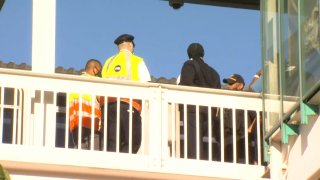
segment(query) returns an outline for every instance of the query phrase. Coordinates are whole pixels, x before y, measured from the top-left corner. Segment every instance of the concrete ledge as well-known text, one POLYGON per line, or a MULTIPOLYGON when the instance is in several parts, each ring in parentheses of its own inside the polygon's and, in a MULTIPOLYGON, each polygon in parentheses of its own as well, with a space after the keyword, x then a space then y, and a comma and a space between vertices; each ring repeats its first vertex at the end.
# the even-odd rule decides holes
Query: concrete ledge
POLYGON ((21 175, 32 176, 47 177, 62 178, 85 179, 96 180, 100 179, 127 180, 127 179, 134 180, 152 179, 157 180, 168 179, 175 180, 191 180, 195 179, 200 180, 216 180, 221 178, 214 178, 197 176, 193 176, 173 174, 162 173, 152 172, 134 171, 126 170, 110 169, 94 168, 90 168, 73 166, 57 165, 34 163, 21 162, 13 161, 0 161, 4 168, 12 175, 21 175))

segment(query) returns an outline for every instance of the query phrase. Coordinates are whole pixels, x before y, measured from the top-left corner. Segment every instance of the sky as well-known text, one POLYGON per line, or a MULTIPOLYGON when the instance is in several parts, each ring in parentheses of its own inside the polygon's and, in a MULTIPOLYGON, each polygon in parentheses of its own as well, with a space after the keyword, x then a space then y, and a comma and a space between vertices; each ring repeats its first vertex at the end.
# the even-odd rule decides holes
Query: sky
MULTIPOLYGON (((92 58, 97 59, 103 64, 108 57, 117 53, 117 48, 112 41, 121 34, 126 33, 134 35, 136 47, 135 54, 144 58, 151 75, 157 78, 163 77, 168 78, 177 77, 180 73, 183 63, 188 59, 187 52, 188 45, 194 42, 202 44, 205 50, 204 60, 220 74, 221 80, 234 73, 241 74, 248 85, 252 78, 261 66, 260 12, 256 10, 241 9, 188 4, 177 10, 170 7, 167 1, 157 0, 57 0, 56 19, 56 67, 61 66, 66 69, 71 68, 78 70, 83 69, 87 60, 92 58)), ((5 63, 13 62, 17 64, 26 63, 31 65, 31 54, 32 0, 7 0, 0 12, 0 60, 5 63)))

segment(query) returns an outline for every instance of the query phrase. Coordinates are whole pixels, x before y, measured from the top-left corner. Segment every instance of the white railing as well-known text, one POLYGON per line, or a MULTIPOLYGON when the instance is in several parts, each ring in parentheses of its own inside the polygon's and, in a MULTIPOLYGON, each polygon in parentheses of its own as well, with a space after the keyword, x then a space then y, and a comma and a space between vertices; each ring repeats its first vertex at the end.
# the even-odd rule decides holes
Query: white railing
MULTIPOLYGON (((109 80, 68 75, 56 74, 50 75, 16 70, 0 69, 1 102, 0 133, 1 145, 0 161, 16 161, 71 166, 90 167, 141 171, 228 178, 260 178, 266 169, 262 165, 262 141, 260 114, 262 110, 262 100, 259 94, 251 93, 190 87, 152 83, 145 83, 109 80), (106 99, 110 97, 136 99, 142 100, 142 141, 141 146, 137 154, 127 153, 119 153, 119 149, 115 152, 108 152, 105 144, 107 127, 102 130, 104 142, 101 150, 94 150, 92 142, 89 150, 83 150, 79 147, 74 149, 70 145, 68 109, 68 103, 67 99, 70 93, 87 94, 93 96, 102 96, 106 99), (188 110, 187 105, 195 105, 197 114, 196 119, 199 120, 200 106, 211 107, 207 109, 208 119, 212 119, 216 114, 212 112, 213 108, 219 112, 215 121, 207 121, 208 127, 207 135, 201 139, 205 142, 206 160, 200 160, 199 148, 200 144, 197 140, 197 154, 196 159, 188 159, 187 154, 187 119, 182 117, 180 121, 179 104, 184 110, 185 115, 188 110), (250 142, 248 128, 244 128, 244 159, 240 162, 237 157, 238 142, 235 129, 237 122, 236 113, 239 109, 243 112, 244 127, 249 127, 249 112, 255 114, 257 119, 255 127, 256 137, 255 142, 250 142), (227 110, 232 112, 232 160, 226 163, 225 141, 224 134, 225 114, 227 110), (249 148, 251 143, 255 143, 254 150, 256 154, 255 164, 250 163, 249 154, 253 151, 249 148), (219 127, 211 128, 216 121, 220 122, 219 127), (219 128, 219 136, 213 136, 219 128)), ((104 124, 107 124, 108 114, 104 113, 104 124)), ((199 123, 197 123, 197 132, 199 132, 199 123)), ((107 101, 104 106, 108 106, 107 101)))

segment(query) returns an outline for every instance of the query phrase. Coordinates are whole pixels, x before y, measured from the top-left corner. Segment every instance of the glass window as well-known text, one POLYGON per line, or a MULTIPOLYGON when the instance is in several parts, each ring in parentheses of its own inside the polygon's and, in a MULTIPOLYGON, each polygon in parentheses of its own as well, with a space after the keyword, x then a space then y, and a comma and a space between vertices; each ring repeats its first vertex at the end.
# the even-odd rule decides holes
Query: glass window
POLYGON ((320 31, 319 26, 320 28, 319 7, 320 5, 319 0, 310 0, 306 1, 302 1, 301 19, 302 21, 301 27, 302 41, 301 45, 302 57, 302 77, 303 81, 302 88, 303 96, 307 93, 320 78, 320 31))
POLYGON ((299 32, 298 17, 298 0, 289 0, 283 1, 282 8, 282 12, 280 13, 281 17, 281 34, 282 40, 281 38, 282 60, 282 69, 281 67, 282 75, 282 87, 283 97, 285 101, 297 100, 297 98, 292 98, 292 96, 296 97, 299 96, 299 41, 298 37, 299 32))
POLYGON ((262 3, 262 43, 263 41, 262 51, 264 87, 265 127, 266 132, 278 125, 286 117, 295 111, 299 106, 302 99, 320 78, 320 34, 319 29, 320 25, 319 10, 320 5, 319 0, 302 1, 296 0, 269 0, 262 3))

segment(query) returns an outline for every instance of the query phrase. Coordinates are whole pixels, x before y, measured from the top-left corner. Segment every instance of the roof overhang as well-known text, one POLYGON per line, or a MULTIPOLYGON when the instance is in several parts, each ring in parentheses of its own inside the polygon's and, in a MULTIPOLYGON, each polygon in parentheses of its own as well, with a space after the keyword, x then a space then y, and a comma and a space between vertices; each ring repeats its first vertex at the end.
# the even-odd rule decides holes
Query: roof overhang
POLYGON ((0 0, 0 12, 1 10, 3 5, 5 1, 6 0, 0 0))
MULTIPOLYGON (((248 9, 259 10, 260 8, 260 0, 179 0, 182 1, 185 3, 197 4, 208 5, 225 7, 238 8, 244 9, 248 9)), ((170 0, 164 0, 167 1, 172 1, 170 0)))

